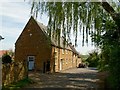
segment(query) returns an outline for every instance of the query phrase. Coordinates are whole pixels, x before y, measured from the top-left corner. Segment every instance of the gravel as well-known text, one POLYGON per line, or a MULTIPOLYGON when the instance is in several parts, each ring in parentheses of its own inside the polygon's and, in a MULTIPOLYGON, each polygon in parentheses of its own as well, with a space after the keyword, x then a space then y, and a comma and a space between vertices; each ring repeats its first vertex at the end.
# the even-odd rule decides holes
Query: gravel
POLYGON ((75 87, 75 89, 90 90, 97 90, 98 86, 97 86, 96 82, 98 79, 96 76, 98 71, 96 70, 98 69, 92 68, 74 68, 70 69, 62 71, 59 73, 45 74, 37 72, 31 72, 30 71, 29 76, 34 82, 34 83, 29 85, 23 88, 70 88, 74 89, 75 87))

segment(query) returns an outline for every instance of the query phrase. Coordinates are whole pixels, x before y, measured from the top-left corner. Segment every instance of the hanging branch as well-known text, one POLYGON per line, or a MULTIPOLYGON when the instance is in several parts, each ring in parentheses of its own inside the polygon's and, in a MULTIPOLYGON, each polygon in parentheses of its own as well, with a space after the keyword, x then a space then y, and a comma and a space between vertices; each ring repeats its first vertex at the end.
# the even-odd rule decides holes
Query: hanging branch
POLYGON ((116 13, 112 6, 109 6, 111 5, 107 3, 106 0, 103 0, 102 5, 103 7, 111 16, 119 28, 120 30, 120 13, 116 13))
MULTIPOLYGON (((84 33, 82 33, 83 35, 82 41, 84 44, 86 38, 86 43, 88 43, 88 34, 93 34, 91 33, 95 30, 94 29, 100 34, 102 30, 102 26, 101 23, 103 23, 103 17, 102 17, 101 13, 107 16, 108 16, 108 12, 109 13, 115 22, 118 26, 120 28, 120 14, 116 13, 112 6, 105 0, 102 1, 104 2, 99 2, 101 1, 94 3, 96 2, 76 2, 78 3, 72 2, 61 2, 63 1, 59 2, 40 2, 40 0, 37 2, 34 1, 36 0, 30 0, 33 1, 31 6, 31 12, 33 15, 39 13, 34 13, 40 11, 42 15, 43 13, 47 14, 50 18, 49 19, 48 27, 52 30, 48 31, 50 36, 52 31, 54 35, 56 31, 55 30, 60 28, 57 28, 61 26, 63 30, 62 29, 62 34, 60 31, 59 34, 57 30, 57 35, 60 36, 60 33, 66 38, 66 37, 69 38, 72 29, 74 31, 75 37, 75 42, 77 42, 77 36, 78 31, 80 31, 84 33), (81 30, 79 30, 79 29, 84 26, 85 27, 81 30), (103 13, 102 10, 105 9, 105 10, 103 13), (107 12, 107 13, 105 12, 106 10, 107 12), (77 27, 80 26, 80 28, 77 27), (100 7, 102 6, 103 8, 100 7), (96 27, 91 27, 94 26, 96 27), (53 28, 54 26, 54 30, 53 28)), ((105 17, 104 19, 107 20, 105 17)), ((111 19, 110 17, 109 19, 111 19)), ((118 30, 120 31, 120 29, 118 30)))

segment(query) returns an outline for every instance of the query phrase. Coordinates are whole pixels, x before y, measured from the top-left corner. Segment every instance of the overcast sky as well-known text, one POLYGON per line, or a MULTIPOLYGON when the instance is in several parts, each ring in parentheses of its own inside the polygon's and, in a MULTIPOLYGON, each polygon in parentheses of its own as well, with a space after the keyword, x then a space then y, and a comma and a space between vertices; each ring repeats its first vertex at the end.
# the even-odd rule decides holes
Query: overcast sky
MULTIPOLYGON (((17 0, 15 3, 15 0, 3 0, 2 2, 1 0, 0 7, 0 35, 2 35, 5 39, 1 41, 0 42, 0 50, 13 49, 13 51, 15 47, 15 43, 20 34, 28 21, 31 15, 30 14, 30 8, 31 8, 30 4, 27 3, 29 2, 24 2, 24 0, 17 0)), ((82 47, 82 41, 81 43, 82 35, 78 35, 78 47, 76 47, 77 51, 81 53, 81 54, 85 54, 89 52, 95 48, 93 46, 92 48, 90 41, 89 44, 88 48, 87 46, 82 47)), ((48 19, 46 15, 44 15, 44 16, 40 18, 42 19, 38 18, 38 21, 44 24, 44 25, 48 25, 47 24, 48 19)))

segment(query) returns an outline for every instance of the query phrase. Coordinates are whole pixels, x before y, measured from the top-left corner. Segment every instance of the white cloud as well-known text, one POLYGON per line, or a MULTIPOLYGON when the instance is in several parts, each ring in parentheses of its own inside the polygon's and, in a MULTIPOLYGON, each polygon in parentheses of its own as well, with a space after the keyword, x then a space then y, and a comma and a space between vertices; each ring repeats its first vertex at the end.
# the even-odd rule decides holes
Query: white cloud
MULTIPOLYGON (((25 0, 1 0, 0 2, 24 2, 25 0)), ((26 0, 27 1, 29 0, 26 0)))
MULTIPOLYGON (((7 36, 12 37, 16 38, 16 36, 17 36, 21 33, 22 29, 20 28, 2 28, 3 30, 2 31, 2 35, 5 36, 9 37, 7 36)), ((1 33, 0 32, 0 34, 1 34, 1 33)))
POLYGON ((6 42, 4 40, 0 42, 0 50, 5 50, 14 49, 14 43, 6 42))
MULTIPOLYGON (((29 7, 28 3, 24 2, 17 2, 17 1, 21 1, 22 0, 17 0, 15 3, 13 0, 6 0, 6 2, 2 2, 0 5, 0 16, 10 17, 11 20, 6 21, 10 23, 7 24, 11 23, 11 21, 15 23, 12 24, 17 23, 22 23, 22 26, 21 24, 19 25, 15 25, 11 27, 5 27, 1 25, 0 26, 0 30, 1 30, 3 31, 0 31, 0 35, 1 33, 5 39, 0 42, 0 49, 8 49, 13 48, 14 50, 14 44, 17 39, 22 31, 28 20, 30 16, 30 5, 29 7)), ((88 46, 89 47, 85 46, 83 48, 81 43, 82 43, 81 39, 82 41, 82 37, 79 33, 78 35, 78 44, 77 51, 79 51, 81 53, 85 54, 89 51, 93 49, 94 49, 94 47, 88 46)), ((39 21, 44 24, 47 25, 48 17, 45 15, 44 14, 42 18, 38 18, 38 22, 39 21)), ((73 42, 74 42, 74 41, 73 37, 74 39, 73 35, 71 38, 73 42)), ((3 18, 0 17, 0 22, 3 18)), ((90 42, 90 37, 89 40, 90 42)))
POLYGON ((93 46, 82 46, 84 47, 80 46, 75 48, 77 49, 77 51, 81 54, 89 54, 89 53, 93 51, 91 50, 97 49, 93 46))
POLYGON ((30 15, 30 6, 26 3, 14 3, 8 2, 10 3, 6 2, 1 4, 3 5, 0 7, 0 11, 2 11, 0 14, 0 15, 10 17, 17 21, 18 23, 18 21, 22 23, 25 23, 28 18, 30 15))
MULTIPOLYGON (((85 44, 84 42, 84 46, 82 46, 82 42, 83 36, 82 32, 83 34, 82 29, 80 34, 79 30, 78 32, 77 41, 77 45, 76 50, 81 54, 87 54, 93 50, 94 49, 96 48, 93 46, 92 47, 91 38, 89 34, 88 36, 88 47, 86 42, 85 44)), ((71 40, 74 45, 75 42, 75 36, 72 34, 71 35, 71 40)), ((74 32, 70 32, 72 33, 74 32)), ((85 35, 86 35, 86 34, 85 33, 85 35)), ((86 36, 85 37, 86 39, 86 36)))
MULTIPOLYGON (((0 35, 2 35, 5 39, 0 42, 1 46, 0 44, 0 49, 5 49, 14 48, 14 44, 22 31, 27 23, 28 19, 29 21, 30 15, 30 5, 27 4, 29 3, 23 2, 25 3, 21 2, 18 3, 14 2, 2 2, 0 6, 0 16, 3 16, 1 17, 0 18, 0 35)), ((48 18, 46 17, 48 16, 43 15, 45 16, 40 19, 38 19, 40 22, 45 23, 46 26, 48 24, 46 23, 48 18)))
POLYGON ((14 44, 17 39, 22 31, 24 27, 28 20, 30 15, 30 8, 28 4, 26 3, 18 3, 4 2, 5 3, 1 3, 0 8, 0 16, 3 16, 1 17, 0 18, 1 23, 0 26, 0 35, 2 35, 5 39, 1 41, 0 42, 0 49, 7 49, 14 48, 14 44), (6 20, 6 22, 1 22, 5 20, 6 20), (7 24, 12 24, 12 26, 11 26, 7 24), (20 25, 15 25, 18 23, 20 25), (23 24, 24 26, 22 26, 23 24))
MULTIPOLYGON (((14 45, 17 39, 22 31, 22 29, 20 28, 4 28, 2 31, 2 35, 5 39, 0 42, 1 45, 0 46, 1 51, 3 49, 8 49, 13 48, 14 50, 14 45)), ((0 34, 1 34, 1 33, 0 32, 0 34)))

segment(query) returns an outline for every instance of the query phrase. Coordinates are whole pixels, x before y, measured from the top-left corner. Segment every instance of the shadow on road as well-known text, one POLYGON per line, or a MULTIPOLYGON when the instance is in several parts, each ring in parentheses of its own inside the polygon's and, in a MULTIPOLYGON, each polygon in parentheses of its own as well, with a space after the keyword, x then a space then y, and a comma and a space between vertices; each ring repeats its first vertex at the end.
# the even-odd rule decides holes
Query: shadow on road
POLYGON ((85 90, 89 88, 89 89, 92 88, 90 89, 95 88, 93 89, 97 88, 96 81, 97 81, 96 74, 97 73, 94 69, 94 71, 90 69, 74 69, 70 72, 69 70, 58 73, 48 74, 42 74, 38 72, 34 73, 29 73, 29 77, 34 81, 34 83, 26 87, 27 88, 70 88, 83 89, 85 90))
POLYGON ((99 70, 95 67, 90 67, 87 69, 94 70, 99 70))

